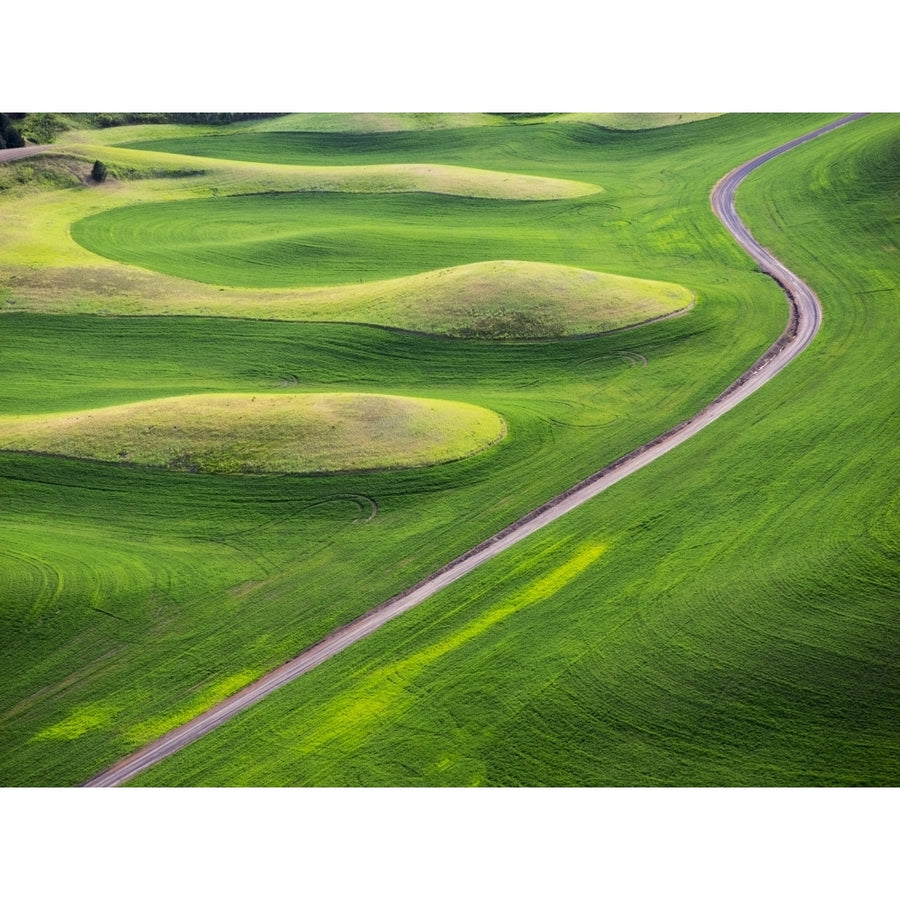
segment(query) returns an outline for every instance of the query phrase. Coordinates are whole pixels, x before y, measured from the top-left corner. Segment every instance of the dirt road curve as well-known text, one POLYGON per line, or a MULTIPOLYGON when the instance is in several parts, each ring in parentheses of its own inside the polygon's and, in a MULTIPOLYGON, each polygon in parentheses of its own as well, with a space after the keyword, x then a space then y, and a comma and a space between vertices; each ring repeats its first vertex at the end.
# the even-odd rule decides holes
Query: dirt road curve
POLYGON ((461 556, 415 586, 332 633, 290 661, 180 727, 172 731, 89 780, 85 786, 117 786, 204 735, 286 683, 292 681, 421 602, 491 558, 673 449, 713 422, 761 387, 805 349, 818 331, 822 311, 813 291, 754 240, 735 212, 733 196, 738 185, 753 170, 775 156, 860 117, 853 114, 759 156, 725 176, 712 191, 711 201, 714 212, 761 268, 781 285, 788 297, 791 312, 787 330, 755 364, 716 399, 695 416, 601 470, 461 556))
POLYGON ((52 149, 52 145, 34 145, 18 148, 13 148, 0 150, 0 163, 26 158, 43 152, 52 149))

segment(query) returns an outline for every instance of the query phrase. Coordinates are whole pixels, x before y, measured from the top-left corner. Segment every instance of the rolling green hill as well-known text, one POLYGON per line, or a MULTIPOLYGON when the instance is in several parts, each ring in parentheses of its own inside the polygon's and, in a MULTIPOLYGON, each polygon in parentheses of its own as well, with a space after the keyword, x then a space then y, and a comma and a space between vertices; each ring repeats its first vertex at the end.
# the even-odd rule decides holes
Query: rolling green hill
MULTIPOLYGON (((472 458, 403 472, 232 478, 0 452, 0 615, 6 637, 0 703, 0 771, 4 784, 74 784, 212 704, 580 479, 694 412, 747 367, 784 328, 784 297, 734 247, 708 209, 709 189, 734 164, 832 118, 828 116, 731 116, 630 134, 567 122, 410 132, 353 146, 308 137, 232 132, 176 150, 284 166, 285 185, 311 165, 447 164, 603 185, 603 191, 575 201, 462 200, 442 195, 361 196, 209 197, 218 168, 194 182, 162 176, 133 181, 0 198, 26 228, 0 244, 0 268, 10 276, 1 302, 0 410, 4 416, 53 415, 207 393, 363 392, 464 402, 492 410, 508 424, 507 438, 472 458), (517 342, 430 337, 350 324, 249 320, 298 282, 290 252, 277 253, 263 278, 221 292, 198 281, 243 277, 245 265, 214 249, 231 233, 296 227, 273 209, 302 210, 308 200, 335 234, 316 277, 331 290, 345 263, 398 307, 391 282, 478 260, 506 260, 515 246, 528 261, 680 285, 697 303, 686 315, 588 339, 517 342), (74 221, 106 256, 162 246, 161 276, 93 256, 66 237, 74 221), (209 225, 208 254, 193 267, 173 234, 189 239, 209 225), (361 218, 368 261, 360 267, 350 223, 361 218)), ((862 185, 889 184, 898 124, 891 116, 871 117, 770 165, 739 198, 754 229, 774 213, 786 219, 762 237, 815 285, 826 307, 826 326, 811 350, 779 379, 700 437, 146 775, 141 783, 366 784, 891 783, 896 748, 888 720, 896 701, 890 590, 896 580, 889 427, 893 409, 888 320, 896 239, 888 188, 859 200, 862 185), (856 292, 881 290, 875 306, 860 307, 856 292)), ((310 298, 291 293, 294 320, 310 298)))
POLYGON ((872 117, 782 157, 756 173, 739 195, 739 207, 761 239, 818 288, 826 321, 813 347, 785 373, 706 432, 358 645, 137 780, 141 784, 220 784, 893 785, 898 782, 899 624, 895 602, 900 575, 896 433, 898 372, 890 328, 898 303, 896 189, 900 122, 894 117, 872 117))

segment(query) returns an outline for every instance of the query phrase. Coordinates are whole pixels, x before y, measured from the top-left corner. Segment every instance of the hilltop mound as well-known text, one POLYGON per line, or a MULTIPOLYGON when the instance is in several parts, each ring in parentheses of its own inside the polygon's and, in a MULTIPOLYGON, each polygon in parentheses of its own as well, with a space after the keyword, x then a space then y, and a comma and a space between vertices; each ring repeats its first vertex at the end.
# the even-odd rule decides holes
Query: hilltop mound
POLYGON ((337 472, 424 466, 459 459, 481 451, 505 436, 505 422, 492 411, 465 403, 376 394, 325 393, 317 394, 211 394, 182 396, 77 412, 15 418, 3 423, 2 449, 199 472, 224 474, 337 472))

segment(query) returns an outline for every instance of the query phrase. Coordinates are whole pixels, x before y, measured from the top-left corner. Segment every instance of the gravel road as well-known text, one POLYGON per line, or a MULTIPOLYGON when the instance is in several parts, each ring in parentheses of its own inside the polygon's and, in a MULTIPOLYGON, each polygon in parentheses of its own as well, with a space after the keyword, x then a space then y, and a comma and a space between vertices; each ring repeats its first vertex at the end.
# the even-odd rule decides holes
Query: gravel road
POLYGON ((12 148, 0 150, 0 163, 26 158, 43 152, 52 149, 52 145, 32 145, 19 148, 12 148))

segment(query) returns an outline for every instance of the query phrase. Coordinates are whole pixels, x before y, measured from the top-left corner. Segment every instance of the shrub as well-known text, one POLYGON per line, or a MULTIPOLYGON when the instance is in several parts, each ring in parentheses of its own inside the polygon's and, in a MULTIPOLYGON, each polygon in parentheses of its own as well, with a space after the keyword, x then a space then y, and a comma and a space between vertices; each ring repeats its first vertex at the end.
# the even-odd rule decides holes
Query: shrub
POLYGON ((100 183, 106 180, 108 172, 107 168, 104 163, 99 160, 96 160, 93 165, 91 172, 91 178, 96 182, 100 183))
POLYGON ((17 128, 14 127, 8 115, 0 113, 0 149, 23 147, 25 142, 17 128))

